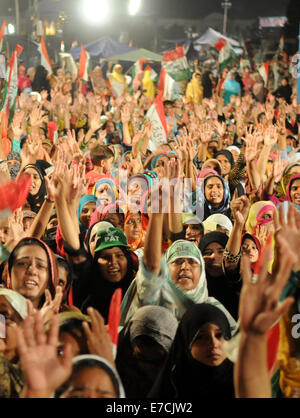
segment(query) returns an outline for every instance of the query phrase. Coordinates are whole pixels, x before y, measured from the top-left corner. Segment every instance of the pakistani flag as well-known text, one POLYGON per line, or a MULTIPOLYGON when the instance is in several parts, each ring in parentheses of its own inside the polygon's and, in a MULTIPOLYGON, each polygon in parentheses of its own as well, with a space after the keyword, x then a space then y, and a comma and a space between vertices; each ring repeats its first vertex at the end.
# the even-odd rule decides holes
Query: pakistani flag
POLYGON ((3 42, 5 30, 6 24, 6 20, 4 20, 1 27, 0 32, 0 54, 2 50, 2 48, 3 42))
POLYGON ((41 56, 41 64, 47 71, 50 76, 53 73, 49 56, 47 50, 46 45, 44 41, 43 37, 40 38, 40 43, 38 47, 38 51, 40 52, 41 56))
POLYGON ((171 77, 176 81, 190 80, 190 71, 185 53, 184 47, 182 45, 181 47, 177 46, 174 50, 168 51, 163 54, 162 62, 162 66, 171 77))
POLYGON ((156 148, 163 144, 167 143, 167 137, 168 139, 167 130, 167 125, 161 93, 155 98, 154 102, 146 114, 146 118, 152 122, 153 126, 153 130, 152 135, 149 141, 148 148, 151 152, 155 152, 156 148))
POLYGON ((131 72, 132 78, 132 80, 134 80, 136 76, 137 73, 143 71, 143 65, 148 62, 142 58, 138 60, 133 64, 131 72))
POLYGON ((144 72, 145 71, 150 71, 150 78, 155 84, 158 78, 158 75, 156 71, 149 65, 145 68, 144 72))
POLYGON ((158 90, 161 92, 163 100, 167 100, 174 101, 180 97, 180 90, 176 81, 169 75, 165 69, 166 68, 162 68, 161 70, 160 77, 158 85, 158 90))
POLYGON ((11 56, 10 62, 9 62, 6 76, 3 97, 3 106, 2 108, 5 112, 7 116, 10 124, 11 123, 14 113, 16 105, 18 89, 18 68, 17 59, 20 55, 23 49, 21 45, 16 45, 15 49, 11 56))
POLYGON ((84 81, 88 81, 89 77, 88 73, 89 71, 89 67, 90 55, 85 49, 83 46, 83 44, 81 44, 81 53, 79 63, 78 75, 80 79, 84 81))
POLYGON ((226 67, 227 69, 229 65, 236 60, 237 56, 230 44, 226 41, 225 45, 220 49, 219 56, 219 71, 221 74, 226 67))

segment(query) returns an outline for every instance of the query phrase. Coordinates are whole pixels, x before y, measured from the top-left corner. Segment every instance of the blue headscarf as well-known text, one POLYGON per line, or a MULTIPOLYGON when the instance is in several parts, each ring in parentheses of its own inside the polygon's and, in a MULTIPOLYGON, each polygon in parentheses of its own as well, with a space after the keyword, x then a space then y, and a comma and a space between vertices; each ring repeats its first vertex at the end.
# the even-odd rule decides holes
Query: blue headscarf
POLYGON ((159 154, 152 158, 151 163, 151 170, 155 169, 156 166, 159 159, 163 157, 166 157, 169 161, 170 159, 170 157, 166 154, 163 153, 159 154))
POLYGON ((229 72, 227 76, 227 78, 224 84, 225 93, 224 96, 224 104, 226 104, 230 103, 230 99, 232 95, 233 95, 237 96, 241 94, 241 87, 239 83, 234 79, 235 80, 230 80, 229 78, 231 74, 235 74, 231 72, 229 72))
POLYGON ((93 195, 88 194, 86 195, 85 195, 80 199, 79 204, 77 210, 77 217, 79 222, 79 226, 82 227, 84 227, 80 220, 81 213, 86 204, 92 202, 97 202, 97 198, 93 195))

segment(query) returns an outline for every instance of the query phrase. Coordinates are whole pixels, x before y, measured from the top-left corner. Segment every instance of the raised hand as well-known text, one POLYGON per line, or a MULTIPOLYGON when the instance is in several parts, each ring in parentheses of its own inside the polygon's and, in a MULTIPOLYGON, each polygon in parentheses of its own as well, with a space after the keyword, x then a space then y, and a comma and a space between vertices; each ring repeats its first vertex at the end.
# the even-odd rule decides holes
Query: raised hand
POLYGON ((45 301, 40 311, 43 318, 44 323, 46 323, 50 320, 51 320, 53 316, 59 312, 60 307, 62 300, 63 294, 61 286, 56 286, 56 290, 54 298, 53 299, 50 292, 47 288, 45 291, 45 301))
POLYGON ((125 107, 124 105, 121 111, 121 118, 122 124, 128 124, 130 122, 131 118, 131 116, 128 106, 126 105, 125 107))
POLYGON ((244 139, 244 141, 246 144, 245 154, 245 158, 248 163, 252 161, 257 157, 257 153, 258 141, 257 136, 252 135, 248 134, 244 139))
POLYGON ((230 205, 231 211, 233 216, 236 223, 242 227, 245 225, 248 215, 250 208, 250 203, 249 199, 245 196, 240 196, 242 197, 237 197, 233 199, 230 205))
POLYGON ((39 106, 35 106, 32 110, 30 114, 30 123, 31 127, 39 127, 41 126, 43 122, 47 120, 47 116, 43 114, 43 110, 39 106))
POLYGON ((86 321, 82 324, 86 338, 89 351, 90 354, 95 354, 106 359, 114 366, 115 366, 113 350, 111 339, 106 327, 105 328, 104 320, 100 313, 95 309, 90 307, 86 310, 91 320, 91 324, 88 324, 86 321))
POLYGON ((11 127, 12 127, 13 133, 15 138, 19 138, 22 134, 24 132, 23 125, 23 124, 25 113, 23 110, 19 110, 21 111, 15 112, 13 120, 11 127))
POLYGON ((271 125, 266 129, 264 139, 264 144, 268 146, 273 146, 277 143, 278 137, 278 131, 276 126, 271 125))
POLYGON ((279 182, 282 176, 284 170, 287 164, 287 160, 282 160, 279 152, 276 156, 276 157, 273 164, 273 176, 274 180, 276 183, 279 182))
POLYGON ((288 242, 291 249, 297 256, 297 262, 294 269, 296 271, 300 271, 300 256, 299 252, 300 244, 300 214, 292 203, 290 203, 286 218, 285 219, 283 206, 284 205, 280 204, 279 209, 279 217, 274 217, 275 232, 276 236, 282 237, 288 242))
POLYGON ((266 335, 269 330, 291 306, 293 302, 293 298, 289 297, 279 304, 280 297, 283 289, 290 276, 291 271, 296 262, 296 256, 289 246, 289 243, 282 237, 276 236, 276 246, 279 252, 279 267, 277 273, 270 278, 267 271, 270 257, 271 249, 267 248, 261 261, 261 270, 257 278, 252 274, 248 257, 243 256, 241 265, 242 271, 243 285, 240 297, 239 315, 241 331, 254 336, 266 335))
POLYGON ((19 354, 21 367, 26 383, 25 390, 22 397, 48 398, 68 379, 71 374, 72 368, 72 352, 70 344, 66 344, 63 354, 60 358, 57 353, 58 337, 58 318, 56 314, 52 319, 51 326, 47 335, 45 331, 43 319, 41 312, 37 311, 33 316, 29 316, 24 319, 23 328, 18 327, 16 331, 17 339, 17 346, 19 354))

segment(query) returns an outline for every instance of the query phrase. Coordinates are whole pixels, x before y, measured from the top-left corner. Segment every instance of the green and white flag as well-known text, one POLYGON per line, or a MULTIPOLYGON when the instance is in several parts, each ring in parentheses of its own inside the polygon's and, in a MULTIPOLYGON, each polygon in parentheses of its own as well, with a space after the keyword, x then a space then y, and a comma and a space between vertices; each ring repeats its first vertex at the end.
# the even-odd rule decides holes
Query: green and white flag
POLYGON ((14 113, 16 105, 18 89, 18 68, 17 59, 20 55, 23 49, 23 47, 17 44, 15 49, 11 56, 6 75, 5 84, 3 95, 3 104, 2 108, 5 112, 7 116, 10 124, 11 123, 14 113))
POLYGON ((237 55, 231 46, 227 41, 224 46, 222 48, 219 53, 219 68, 220 74, 226 68, 233 62, 236 60, 237 56, 237 55))

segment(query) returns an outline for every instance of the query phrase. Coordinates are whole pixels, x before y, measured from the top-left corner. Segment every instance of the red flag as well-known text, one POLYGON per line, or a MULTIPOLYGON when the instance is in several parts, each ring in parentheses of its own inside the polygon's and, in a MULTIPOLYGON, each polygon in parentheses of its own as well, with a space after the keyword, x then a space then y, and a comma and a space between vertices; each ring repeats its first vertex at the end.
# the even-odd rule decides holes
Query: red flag
POLYGON ((16 181, 12 180, 0 185, 0 218, 4 219, 10 216, 13 212, 24 204, 26 200, 30 190, 31 184, 31 177, 26 174, 21 174, 16 181))
POLYGON ((119 327, 121 316, 122 289, 121 288, 117 288, 119 289, 116 289, 111 299, 109 310, 108 323, 108 333, 110 334, 111 340, 115 348, 116 349, 118 342, 119 327))
POLYGON ((219 38, 219 39, 214 45, 217 49, 218 51, 222 51, 221 50, 226 44, 226 40, 223 38, 219 38))

